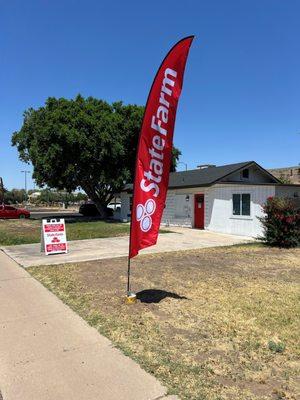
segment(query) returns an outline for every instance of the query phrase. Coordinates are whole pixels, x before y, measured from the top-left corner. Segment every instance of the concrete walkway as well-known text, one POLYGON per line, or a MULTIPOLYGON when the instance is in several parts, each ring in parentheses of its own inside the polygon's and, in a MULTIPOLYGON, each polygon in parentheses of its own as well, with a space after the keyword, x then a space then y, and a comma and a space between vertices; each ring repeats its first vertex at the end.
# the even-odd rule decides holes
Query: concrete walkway
POLYGON ((145 372, 132 360, 113 347, 110 341, 103 337, 57 298, 2 252, 0 250, 0 389, 4 400, 133 400, 176 399, 172 396, 165 397, 166 389, 153 377, 145 372))
MULTIPOLYGON (((127 256, 128 252, 128 236, 111 238, 73 241, 69 242, 69 253, 56 255, 46 256, 40 251, 40 244, 35 244, 1 247, 3 251, 18 263, 25 268, 30 266, 87 261, 108 258, 127 256)), ((197 249, 207 247, 225 246, 253 241, 252 238, 211 232, 207 231, 184 228, 173 227, 169 229, 174 233, 168 233, 160 234, 157 245, 143 250, 139 254, 148 254, 173 251, 197 249)))

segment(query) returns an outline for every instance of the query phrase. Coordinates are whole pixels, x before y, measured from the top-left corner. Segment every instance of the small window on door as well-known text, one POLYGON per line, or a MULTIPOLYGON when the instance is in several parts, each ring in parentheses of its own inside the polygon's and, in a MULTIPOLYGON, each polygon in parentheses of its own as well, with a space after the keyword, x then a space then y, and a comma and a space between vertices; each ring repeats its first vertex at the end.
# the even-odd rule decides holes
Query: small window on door
POLYGON ((246 193, 242 194, 233 194, 232 197, 233 211, 233 215, 235 215, 250 216, 251 212, 251 201, 250 194, 246 193))

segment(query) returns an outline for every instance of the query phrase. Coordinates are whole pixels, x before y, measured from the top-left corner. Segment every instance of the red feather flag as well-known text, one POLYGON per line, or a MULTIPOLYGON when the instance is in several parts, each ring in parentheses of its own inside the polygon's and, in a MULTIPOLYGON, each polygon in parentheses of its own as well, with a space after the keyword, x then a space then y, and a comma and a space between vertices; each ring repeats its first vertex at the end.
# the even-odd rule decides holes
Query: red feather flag
POLYGON ((185 67, 193 36, 190 36, 179 41, 169 52, 162 63, 153 82, 147 101, 138 145, 136 165, 131 220, 129 255, 129 259, 137 255, 139 250, 156 244, 161 220, 165 204, 168 186, 170 166, 172 154, 173 136, 177 107, 182 88, 185 67))

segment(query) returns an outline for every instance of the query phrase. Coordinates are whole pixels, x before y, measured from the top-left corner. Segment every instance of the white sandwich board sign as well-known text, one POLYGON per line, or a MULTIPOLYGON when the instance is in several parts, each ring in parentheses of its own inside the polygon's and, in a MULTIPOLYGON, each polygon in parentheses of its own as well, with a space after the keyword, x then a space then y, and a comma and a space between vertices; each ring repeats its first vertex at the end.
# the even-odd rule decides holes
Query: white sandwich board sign
POLYGON ((54 219, 43 219, 42 224, 42 248, 46 255, 63 253, 67 253, 68 249, 66 235, 65 223, 64 219, 56 218, 54 219))

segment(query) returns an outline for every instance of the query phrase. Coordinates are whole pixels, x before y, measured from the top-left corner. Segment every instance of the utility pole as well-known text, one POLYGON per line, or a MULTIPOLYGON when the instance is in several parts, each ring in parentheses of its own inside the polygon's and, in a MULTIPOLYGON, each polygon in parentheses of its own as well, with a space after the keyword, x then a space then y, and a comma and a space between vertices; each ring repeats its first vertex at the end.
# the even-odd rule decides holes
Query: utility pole
POLYGON ((3 204, 4 202, 4 189, 3 180, 1 176, 0 179, 0 203, 3 204))
POLYGON ((28 198, 27 193, 27 174, 31 172, 27 170, 23 170, 23 171, 20 172, 23 173, 24 173, 25 183, 25 201, 26 203, 28 198))
POLYGON ((187 163, 183 162, 179 162, 181 161, 177 162, 177 164, 181 164, 185 165, 185 171, 187 171, 187 163))

